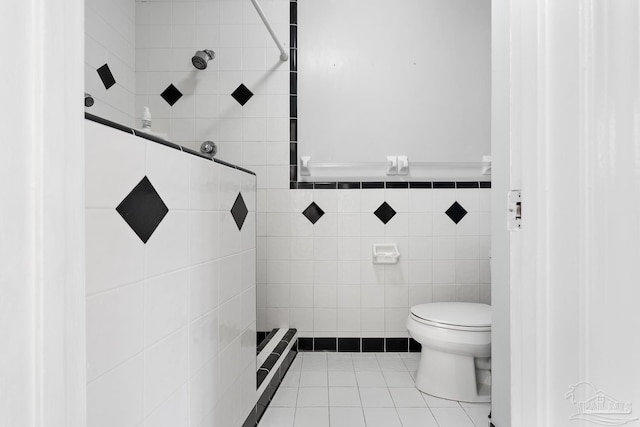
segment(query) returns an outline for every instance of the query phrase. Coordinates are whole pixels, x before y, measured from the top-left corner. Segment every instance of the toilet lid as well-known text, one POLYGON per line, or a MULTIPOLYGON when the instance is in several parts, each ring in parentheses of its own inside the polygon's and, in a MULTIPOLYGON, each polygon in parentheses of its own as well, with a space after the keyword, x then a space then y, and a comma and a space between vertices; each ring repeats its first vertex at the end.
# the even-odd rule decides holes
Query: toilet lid
POLYGON ((447 325, 473 327, 491 327, 491 308, 489 305, 476 303, 446 302, 448 303, 432 303, 417 305, 410 308, 413 315, 426 321, 439 323, 447 325))

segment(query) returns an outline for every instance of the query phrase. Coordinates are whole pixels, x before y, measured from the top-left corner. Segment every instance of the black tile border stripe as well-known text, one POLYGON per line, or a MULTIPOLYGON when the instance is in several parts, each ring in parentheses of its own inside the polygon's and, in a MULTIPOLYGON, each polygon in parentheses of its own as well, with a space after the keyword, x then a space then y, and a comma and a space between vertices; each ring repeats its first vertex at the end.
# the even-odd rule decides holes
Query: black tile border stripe
MULTIPOLYGON (((283 351, 288 345, 295 334, 297 329, 290 328, 287 332, 283 337, 278 344, 266 359, 263 363, 258 370, 258 373, 261 371, 267 371, 267 373, 271 372, 271 371, 281 356, 283 351)), ((261 379, 259 373, 257 387, 259 388, 262 382, 266 376, 261 379)), ((278 329, 275 329, 271 332, 275 335, 278 329)), ((296 348, 295 343, 293 348, 296 348)))
POLYGON ((298 139, 298 74, 297 60, 298 38, 298 13, 297 0, 291 0, 289 13, 290 35, 289 43, 290 49, 290 135, 289 139, 291 143, 290 150, 290 182, 289 189, 376 189, 380 188, 397 189, 432 189, 479 188, 491 188, 491 181, 419 181, 415 182, 409 181, 355 182, 305 182, 297 181, 298 151, 297 143, 298 139))
POLYGON ((392 338, 352 337, 354 338, 332 337, 322 337, 318 338, 302 337, 298 337, 297 342, 297 348, 299 352, 401 352, 421 352, 421 345, 412 338, 408 337, 392 338))
MULTIPOLYGON (((247 417, 242 425, 244 427, 256 427, 262 416, 266 410, 273 396, 274 396, 282 381, 296 357, 298 352, 296 343, 294 343, 287 354, 279 356, 278 360, 282 360, 282 362, 275 372, 271 380, 247 417)), ((264 365, 257 370, 257 389, 259 389, 262 383, 270 373, 270 369, 265 368, 266 360, 264 365)), ((291 342, 297 331, 296 329, 291 328, 285 334, 278 345, 286 348, 291 342)), ((267 359, 279 355, 273 352, 267 359)), ((272 331, 275 335, 276 328, 272 331)), ((276 364, 271 364, 272 369, 276 364)))
POLYGON ((85 112, 85 119, 132 135, 141 138, 157 143, 206 160, 234 169, 256 176, 255 172, 249 170, 233 164, 215 158, 211 158, 198 152, 158 137, 144 133, 123 125, 95 115, 85 112))
POLYGON ((264 333, 264 338, 261 340, 257 346, 257 353, 258 355, 275 335, 278 329, 274 328, 269 332, 257 332, 258 336, 259 336, 264 333))

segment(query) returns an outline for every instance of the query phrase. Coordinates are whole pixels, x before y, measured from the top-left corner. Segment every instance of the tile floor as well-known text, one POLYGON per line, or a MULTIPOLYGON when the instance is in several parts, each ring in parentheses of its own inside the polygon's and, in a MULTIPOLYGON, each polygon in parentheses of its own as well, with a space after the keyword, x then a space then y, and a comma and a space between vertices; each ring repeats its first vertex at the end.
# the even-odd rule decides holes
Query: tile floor
POLYGON ((464 427, 487 427, 490 404, 474 404, 445 400, 421 393, 414 387, 414 378, 419 362, 420 353, 322 353, 300 352, 296 358, 260 422, 258 427, 464 427))

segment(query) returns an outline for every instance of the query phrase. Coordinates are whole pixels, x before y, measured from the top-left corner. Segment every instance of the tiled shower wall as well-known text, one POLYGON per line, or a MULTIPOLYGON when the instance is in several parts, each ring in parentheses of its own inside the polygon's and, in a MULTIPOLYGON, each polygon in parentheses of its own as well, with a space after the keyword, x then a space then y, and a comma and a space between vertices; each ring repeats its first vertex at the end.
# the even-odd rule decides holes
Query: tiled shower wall
MULTIPOLYGON (((405 320, 410 306, 416 303, 434 301, 490 301, 489 256, 489 189, 426 189, 290 190, 289 75, 290 62, 280 63, 279 53, 250 2, 238 0, 174 1, 136 1, 136 115, 139 122, 143 106, 150 106, 155 131, 167 133, 172 141, 197 149, 203 140, 212 139, 220 146, 218 158, 245 166, 257 173, 258 193, 258 331, 286 325, 298 328, 301 336, 341 336, 406 337, 405 320), (400 244, 401 260, 397 266, 374 266, 371 262, 371 243, 394 242, 400 244), (204 71, 195 70, 190 61, 195 50, 213 49, 217 56, 204 71), (397 213, 385 226, 373 213, 385 200, 397 213), (314 200, 325 213, 314 225, 301 214, 314 200), (456 224, 444 213, 456 200, 469 213, 456 224), (243 106, 231 95, 243 83, 253 94, 243 106), (172 107, 160 94, 173 84, 182 94, 172 107)), ((285 47, 289 46, 289 0, 260 0, 261 5, 285 47)), ((304 127, 303 110, 297 124, 304 127)))
POLYGON ((86 209, 87 425, 91 427, 188 425, 196 427, 241 425, 256 403, 255 242, 255 215, 256 193, 254 175, 98 124, 87 121, 86 142, 86 209))
MULTIPOLYGON (((279 61, 279 54, 250 0, 214 0, 190 1, 176 0, 172 1, 136 1, 136 114, 139 118, 145 106, 149 106, 153 119, 153 130, 168 134, 171 140, 195 149, 205 140, 214 140, 219 146, 218 157, 229 162, 249 166, 258 173, 258 180, 264 180, 267 165, 281 165, 283 170, 288 163, 289 63, 279 61), (190 61, 195 52, 204 49, 214 50, 216 56, 205 70, 196 70, 190 61), (244 105, 230 95, 243 84, 252 94, 244 105), (161 95, 171 84, 178 90, 176 102, 172 105, 161 95)), ((276 32, 286 42, 289 31, 289 3, 285 0, 261 0, 261 4, 276 32)))
POLYGON ((457 189, 324 189, 304 190, 258 189, 258 331, 288 324, 297 328, 301 337, 407 337, 406 322, 409 307, 421 303, 440 301, 490 302, 490 190, 485 188, 457 189), (373 243, 397 243, 401 254, 399 263, 394 265, 373 265, 372 260, 373 243), (325 213, 313 224, 303 213, 313 201, 325 213), (385 201, 396 213, 386 224, 374 213, 385 201), (456 201, 467 213, 460 219, 446 213, 456 201))
POLYGON ((128 126, 134 126, 135 84, 135 7, 134 0, 85 0, 85 91, 91 94, 96 102, 88 111, 94 114, 128 126), (116 82, 111 85, 108 79, 104 82, 96 70, 101 69, 103 77, 111 74, 116 82))

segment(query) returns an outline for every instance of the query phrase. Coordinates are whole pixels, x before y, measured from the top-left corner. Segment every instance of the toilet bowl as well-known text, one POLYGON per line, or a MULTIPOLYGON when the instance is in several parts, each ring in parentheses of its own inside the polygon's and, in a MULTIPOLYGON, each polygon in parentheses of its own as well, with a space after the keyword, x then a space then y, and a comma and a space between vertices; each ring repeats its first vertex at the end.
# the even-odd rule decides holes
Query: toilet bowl
POLYGON ((489 402, 491 382, 490 366, 491 346, 491 307, 484 303, 434 303, 412 306, 406 325, 411 336, 422 345, 421 358, 416 378, 416 387, 423 392, 434 396, 452 400, 468 402, 489 402))

